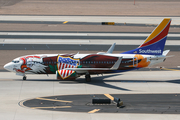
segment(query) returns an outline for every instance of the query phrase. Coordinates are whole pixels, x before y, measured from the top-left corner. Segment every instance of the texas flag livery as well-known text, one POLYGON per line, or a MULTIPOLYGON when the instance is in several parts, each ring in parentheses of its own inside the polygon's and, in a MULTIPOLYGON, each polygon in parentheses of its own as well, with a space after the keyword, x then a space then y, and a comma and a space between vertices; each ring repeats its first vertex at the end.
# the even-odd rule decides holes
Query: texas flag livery
POLYGON ((77 67, 79 64, 79 59, 74 59, 70 57, 64 57, 59 55, 57 59, 57 64, 58 72, 62 79, 64 79, 68 77, 76 71, 70 70, 65 70, 65 68, 77 68, 77 67))

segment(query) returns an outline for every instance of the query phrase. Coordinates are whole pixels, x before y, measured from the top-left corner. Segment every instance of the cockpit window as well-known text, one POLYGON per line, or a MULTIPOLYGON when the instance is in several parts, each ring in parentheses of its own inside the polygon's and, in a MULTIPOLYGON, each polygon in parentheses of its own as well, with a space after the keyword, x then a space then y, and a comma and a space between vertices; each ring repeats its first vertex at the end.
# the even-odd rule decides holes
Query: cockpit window
POLYGON ((11 61, 14 63, 19 63, 19 61, 11 61))

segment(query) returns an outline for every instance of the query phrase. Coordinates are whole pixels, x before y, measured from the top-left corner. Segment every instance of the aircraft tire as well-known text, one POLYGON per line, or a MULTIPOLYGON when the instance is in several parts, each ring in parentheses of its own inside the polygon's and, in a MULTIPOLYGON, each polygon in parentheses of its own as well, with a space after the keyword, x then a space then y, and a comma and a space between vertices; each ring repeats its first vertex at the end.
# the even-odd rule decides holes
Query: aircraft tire
POLYGON ((26 76, 25 77, 24 75, 23 80, 26 80, 26 76))
POLYGON ((91 76, 89 74, 85 76, 86 82, 91 82, 91 76))

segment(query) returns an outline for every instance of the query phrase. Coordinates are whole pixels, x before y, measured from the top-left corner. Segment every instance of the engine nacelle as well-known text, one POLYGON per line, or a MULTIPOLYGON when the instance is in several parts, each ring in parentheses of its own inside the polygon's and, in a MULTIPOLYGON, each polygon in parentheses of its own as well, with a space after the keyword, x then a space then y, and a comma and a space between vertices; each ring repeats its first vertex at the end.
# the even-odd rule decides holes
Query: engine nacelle
POLYGON ((77 77, 76 72, 73 73, 69 76, 63 78, 59 73, 60 72, 56 71, 56 79, 61 80, 75 80, 77 78, 76 75, 77 77))

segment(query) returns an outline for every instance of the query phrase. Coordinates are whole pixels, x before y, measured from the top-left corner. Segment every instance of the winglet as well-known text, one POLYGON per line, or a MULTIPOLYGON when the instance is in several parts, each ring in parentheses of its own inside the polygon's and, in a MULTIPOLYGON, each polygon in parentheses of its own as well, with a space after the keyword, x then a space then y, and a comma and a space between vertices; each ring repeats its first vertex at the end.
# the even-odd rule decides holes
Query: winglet
POLYGON ((115 47, 116 43, 112 44, 112 46, 108 49, 107 53, 109 54, 113 54, 112 53, 115 47))
POLYGON ((101 55, 106 54, 112 54, 113 51, 115 47, 116 43, 113 43, 106 53, 104 52, 99 52, 96 54, 103 54, 101 55))
POLYGON ((122 57, 119 57, 119 58, 116 62, 110 69, 111 70, 117 70, 118 69, 120 64, 122 60, 122 57))

